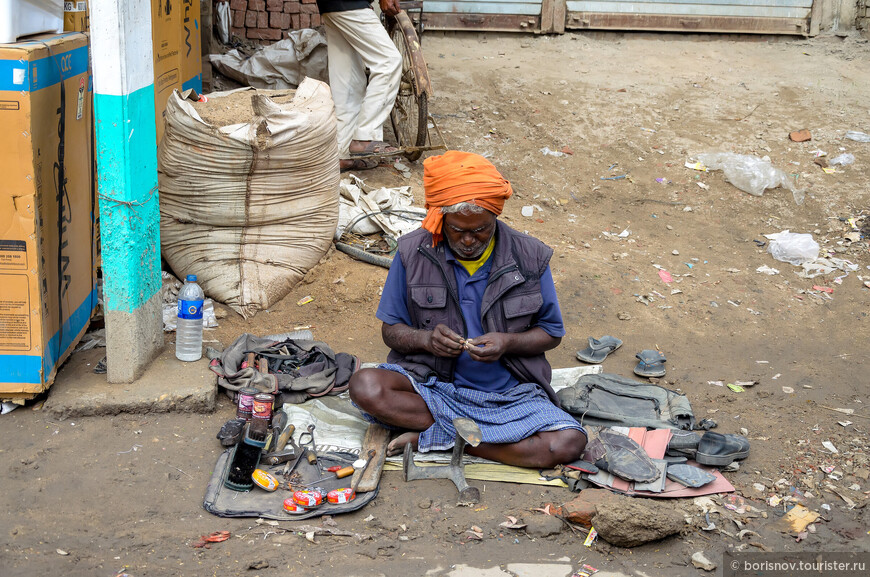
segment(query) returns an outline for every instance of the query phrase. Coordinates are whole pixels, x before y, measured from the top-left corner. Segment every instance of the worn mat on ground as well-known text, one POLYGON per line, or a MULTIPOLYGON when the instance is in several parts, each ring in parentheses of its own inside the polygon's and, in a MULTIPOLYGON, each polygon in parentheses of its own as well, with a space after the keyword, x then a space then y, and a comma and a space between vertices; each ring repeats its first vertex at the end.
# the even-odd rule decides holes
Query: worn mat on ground
MULTIPOLYGON (((378 490, 360 494, 351 502, 343 504, 333 504, 325 501, 322 505, 303 514, 293 514, 283 510, 283 500, 293 497, 287 483, 280 474, 285 464, 259 467, 277 476, 281 484, 278 490, 270 493, 255 486, 245 493, 227 488, 224 484, 230 465, 231 448, 223 452, 218 459, 214 472, 209 481, 203 505, 206 510, 221 517, 258 517, 277 520, 300 520, 325 515, 334 515, 358 510, 370 502, 377 496, 378 490)), ((321 470, 303 457, 294 469, 295 479, 301 485, 315 482, 330 473, 321 474, 321 470)), ((347 466, 356 459, 356 455, 345 453, 329 454, 320 452, 319 459, 324 470, 333 465, 347 466)), ((342 479, 329 479, 314 485, 327 491, 350 486, 350 476, 342 479)))
MULTIPOLYGON (((316 425, 314 434, 317 452, 346 452, 359 455, 368 424, 352 404, 346 392, 339 396, 313 399, 300 404, 285 404, 283 409, 288 415, 288 422, 296 426, 295 439, 311 424, 316 425)), ((537 470, 509 466, 465 454, 463 461, 466 465, 466 477, 471 480, 481 480, 557 486, 566 486, 561 480, 546 481, 537 470)), ((554 369, 551 386, 557 391, 574 383, 582 374, 596 374, 602 372, 601 364, 577 367, 554 369)), ((450 462, 452 453, 448 451, 431 451, 426 453, 415 453, 415 462, 422 465, 428 463, 445 464, 450 462)), ((402 470, 402 456, 387 458, 384 470, 402 470)), ((362 367, 371 367, 376 365, 368 363, 362 367)))

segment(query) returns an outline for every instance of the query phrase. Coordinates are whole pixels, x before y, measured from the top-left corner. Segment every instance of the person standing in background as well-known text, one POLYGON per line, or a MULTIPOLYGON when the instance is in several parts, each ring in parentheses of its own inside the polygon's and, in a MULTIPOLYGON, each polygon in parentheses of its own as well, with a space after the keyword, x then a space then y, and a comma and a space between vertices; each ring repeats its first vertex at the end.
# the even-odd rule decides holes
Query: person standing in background
MULTIPOLYGON (((399 88, 401 73, 401 56, 370 4, 371 0, 316 0, 328 41, 328 66, 329 80, 336 111, 339 153, 342 171, 371 169, 377 166, 378 161, 371 158, 353 158, 358 155, 399 153, 398 149, 383 141, 383 126, 391 111, 399 88), (365 75, 367 67, 369 71, 368 82, 365 75)), ((381 11, 388 16, 395 16, 400 10, 398 0, 379 0, 381 11)))

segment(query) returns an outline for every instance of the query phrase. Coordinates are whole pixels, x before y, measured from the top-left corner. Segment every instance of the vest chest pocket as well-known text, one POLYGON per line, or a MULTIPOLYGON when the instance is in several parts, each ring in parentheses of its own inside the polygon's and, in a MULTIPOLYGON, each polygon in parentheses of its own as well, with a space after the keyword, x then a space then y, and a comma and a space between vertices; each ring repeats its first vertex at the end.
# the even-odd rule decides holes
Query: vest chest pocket
POLYGON ((415 317, 418 325, 416 328, 432 330, 438 324, 442 324, 449 325, 448 321, 447 300, 447 288, 442 286, 419 286, 410 288, 410 294, 415 317))
POLYGON ((505 317, 506 331, 510 333, 516 333, 523 332, 530 329, 537 313, 538 313, 543 304, 543 298, 539 291, 535 291, 511 296, 503 300, 503 308, 505 317))

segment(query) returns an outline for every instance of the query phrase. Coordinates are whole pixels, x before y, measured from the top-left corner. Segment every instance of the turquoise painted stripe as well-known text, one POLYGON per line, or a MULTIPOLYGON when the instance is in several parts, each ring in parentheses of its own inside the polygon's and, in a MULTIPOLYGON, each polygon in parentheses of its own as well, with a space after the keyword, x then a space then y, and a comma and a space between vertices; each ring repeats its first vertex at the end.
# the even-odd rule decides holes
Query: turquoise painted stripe
POLYGON ((60 81, 62 72, 64 78, 68 78, 86 73, 88 69, 88 46, 83 46, 73 50, 57 53, 51 56, 28 62, 17 59, 0 60, 0 91, 18 91, 33 92, 56 84, 60 81), (16 78, 22 82, 16 83, 16 78), (16 70, 23 71, 16 74, 16 70))
POLYGON ((104 280, 103 292, 105 308, 110 311, 133 312, 161 289, 159 210, 157 186, 156 130, 155 125, 154 88, 153 83, 128 95, 95 94, 96 155, 98 166, 98 183, 104 280))
POLYGON ((182 90, 194 89, 198 93, 202 93, 202 78, 201 74, 200 74, 184 82, 182 86, 182 90))
POLYGON ((49 341, 46 352, 43 356, 35 355, 0 355, 0 383, 10 383, 39 384, 43 382, 44 377, 50 374, 56 365, 59 358, 70 346, 74 338, 84 329, 97 305, 97 290, 96 285, 84 300, 69 317, 63 326, 63 342, 59 344, 60 331, 56 332, 49 341))

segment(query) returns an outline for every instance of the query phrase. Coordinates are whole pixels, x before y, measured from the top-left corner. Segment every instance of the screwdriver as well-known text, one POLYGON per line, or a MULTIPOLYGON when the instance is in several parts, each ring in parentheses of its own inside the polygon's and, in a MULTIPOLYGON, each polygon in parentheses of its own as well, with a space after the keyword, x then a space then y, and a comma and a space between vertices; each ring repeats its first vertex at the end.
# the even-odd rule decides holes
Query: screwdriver
POLYGON ((340 468, 335 471, 333 475, 330 475, 317 480, 308 484, 302 485, 302 487, 309 487, 316 484, 329 479, 335 478, 339 479, 344 478, 353 474, 356 469, 352 466, 346 466, 348 467, 340 468))

